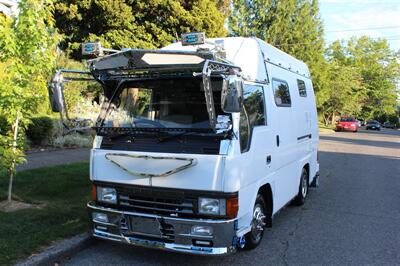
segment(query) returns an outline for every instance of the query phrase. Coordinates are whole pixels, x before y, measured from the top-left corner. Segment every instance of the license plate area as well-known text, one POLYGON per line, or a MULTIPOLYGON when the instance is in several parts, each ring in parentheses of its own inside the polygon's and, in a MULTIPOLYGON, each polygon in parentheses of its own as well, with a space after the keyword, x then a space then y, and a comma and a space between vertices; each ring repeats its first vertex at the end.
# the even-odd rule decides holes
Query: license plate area
POLYGON ((159 223, 156 218, 146 217, 131 216, 130 218, 129 216, 130 224, 130 233, 138 236, 142 236, 156 238, 161 238, 160 224, 159 223))

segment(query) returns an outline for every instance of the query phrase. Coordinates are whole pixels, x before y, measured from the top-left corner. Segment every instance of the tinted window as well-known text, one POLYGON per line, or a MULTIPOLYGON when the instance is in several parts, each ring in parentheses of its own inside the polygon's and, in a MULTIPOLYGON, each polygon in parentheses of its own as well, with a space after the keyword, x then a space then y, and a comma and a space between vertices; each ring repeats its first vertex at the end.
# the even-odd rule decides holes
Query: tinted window
POLYGON ((304 82, 303 80, 299 80, 298 78, 297 83, 299 94, 302 97, 306 97, 307 95, 306 87, 304 82))
POLYGON ((273 79, 272 83, 275 101, 275 102, 277 106, 290 107, 291 105, 291 99, 288 84, 284 81, 273 79))
POLYGON ((244 86, 243 97, 244 98, 243 102, 247 112, 251 126, 263 125, 265 124, 264 107, 264 98, 263 91, 262 87, 258 86, 250 85, 246 85, 244 86))
POLYGON ((353 118, 341 118, 340 121, 343 122, 355 122, 355 119, 353 118))
POLYGON ((241 112, 240 119, 240 140, 242 153, 248 150, 250 145, 251 139, 251 135, 252 129, 256 126, 261 125, 265 125, 265 119, 264 100, 263 89, 261 86, 249 85, 245 85, 243 92, 243 101, 244 107, 241 112))
POLYGON ((248 117, 247 113, 245 110, 245 108, 242 108, 240 115, 240 129, 239 127, 240 133, 240 143, 241 151, 244 152, 248 150, 249 146, 250 129, 248 117))
MULTIPOLYGON (((209 120, 204 92, 200 90, 202 84, 202 80, 198 78, 183 78, 179 79, 150 80, 130 82, 126 88, 121 89, 120 93, 113 99, 113 106, 109 109, 105 119, 105 126, 110 127, 127 127, 150 128, 210 128, 209 120)), ((217 115, 222 113, 220 106, 221 96, 220 88, 213 88, 213 95, 215 103, 215 110, 217 115)), ((213 84, 222 84, 222 82, 213 82, 213 84)))

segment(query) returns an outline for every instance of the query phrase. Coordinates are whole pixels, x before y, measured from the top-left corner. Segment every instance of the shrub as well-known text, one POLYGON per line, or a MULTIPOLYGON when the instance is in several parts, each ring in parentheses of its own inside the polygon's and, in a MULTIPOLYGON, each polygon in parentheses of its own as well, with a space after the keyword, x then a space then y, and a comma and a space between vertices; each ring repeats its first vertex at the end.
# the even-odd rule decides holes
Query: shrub
POLYGON ((51 118, 46 116, 41 116, 43 117, 35 117, 31 119, 32 123, 28 126, 26 133, 28 137, 32 142, 33 144, 38 145, 47 144, 52 133, 53 129, 53 122, 51 118))
POLYGON ((60 148, 67 147, 91 147, 92 145, 93 140, 91 136, 78 134, 79 133, 75 133, 67 135, 56 137, 53 141, 53 145, 60 148))
POLYGON ((5 117, 4 116, 0 116, 0 134, 5 134, 6 131, 7 133, 7 129, 8 125, 5 117))

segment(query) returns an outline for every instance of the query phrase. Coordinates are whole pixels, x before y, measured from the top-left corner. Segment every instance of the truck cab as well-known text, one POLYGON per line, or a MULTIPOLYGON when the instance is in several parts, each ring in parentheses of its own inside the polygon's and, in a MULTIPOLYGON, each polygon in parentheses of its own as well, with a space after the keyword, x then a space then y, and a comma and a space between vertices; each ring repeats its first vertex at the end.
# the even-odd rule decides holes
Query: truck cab
MULTIPOLYGON (((307 65, 256 38, 228 38, 206 39, 204 35, 197 33, 182 36, 182 41, 157 50, 126 49, 88 61, 89 75, 102 85, 105 99, 94 129, 96 133, 90 160, 90 178, 92 182, 92 201, 87 204, 94 237, 141 246, 195 254, 212 255, 229 254, 241 248, 255 248, 262 240, 265 227, 271 227, 273 216, 288 203, 303 204, 310 186, 317 186, 319 173, 317 157, 318 135, 316 107, 312 84, 307 65)), ((65 71, 59 71, 53 81, 50 91, 53 109, 64 114, 62 76, 65 71)))

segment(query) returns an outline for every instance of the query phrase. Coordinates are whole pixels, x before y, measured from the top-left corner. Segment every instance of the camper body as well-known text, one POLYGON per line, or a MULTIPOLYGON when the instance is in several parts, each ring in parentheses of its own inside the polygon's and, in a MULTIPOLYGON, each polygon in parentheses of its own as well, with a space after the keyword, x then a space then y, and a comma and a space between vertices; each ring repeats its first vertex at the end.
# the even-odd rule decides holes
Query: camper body
POLYGON ((88 203, 94 237, 142 246, 196 254, 227 254, 244 247, 253 248, 261 241, 265 227, 271 226, 273 216, 289 202, 303 204, 309 186, 316 185, 319 173, 319 165, 317 160, 318 132, 315 98, 308 68, 304 63, 256 38, 209 38, 205 44, 183 46, 179 41, 160 50, 127 50, 90 61, 91 74, 103 84, 108 102, 104 105, 96 129, 97 133, 91 153, 90 178, 93 183, 93 201, 88 203), (227 76, 232 74, 241 81, 236 83, 241 105, 240 112, 223 112, 224 94, 220 92, 229 87, 227 76), (205 83, 211 83, 211 93, 206 87, 205 83), (136 69, 134 73, 128 73, 130 68, 136 69))

